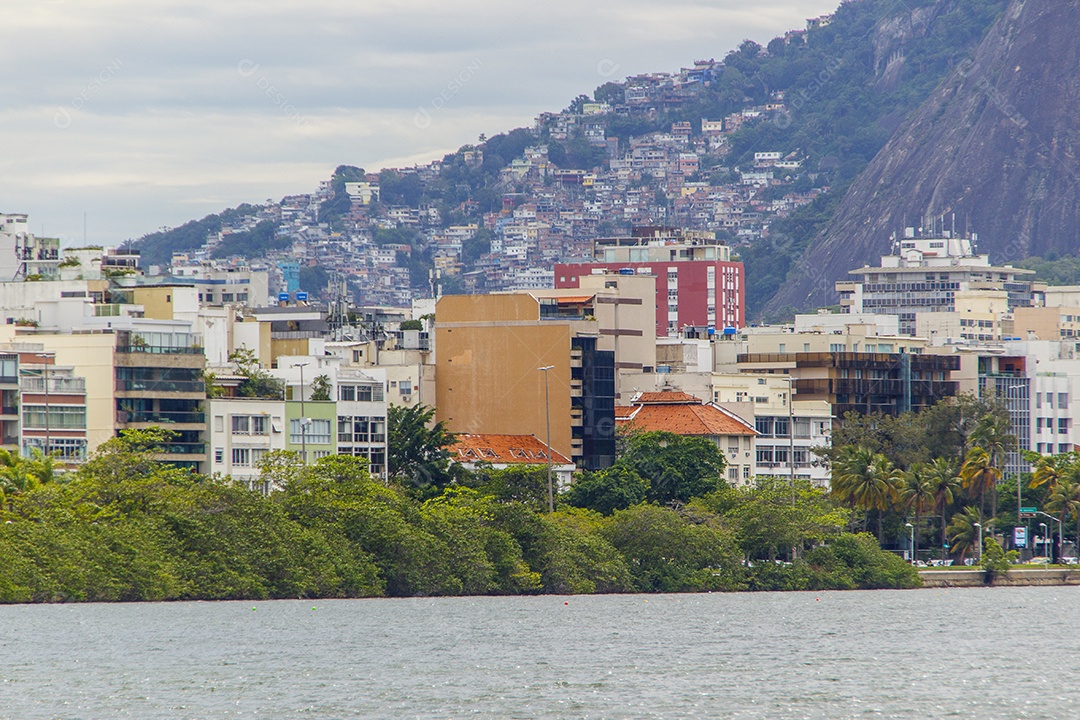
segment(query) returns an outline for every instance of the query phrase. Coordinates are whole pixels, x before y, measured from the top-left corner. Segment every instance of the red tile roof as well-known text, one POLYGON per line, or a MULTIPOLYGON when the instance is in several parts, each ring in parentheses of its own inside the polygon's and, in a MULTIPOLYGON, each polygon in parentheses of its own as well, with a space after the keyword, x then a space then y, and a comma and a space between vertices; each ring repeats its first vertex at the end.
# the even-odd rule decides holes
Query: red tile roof
POLYGON ((705 404, 698 398, 684 392, 662 392, 640 393, 632 399, 632 406, 616 406, 616 423, 640 431, 661 431, 690 436, 711 436, 726 435, 753 436, 758 434, 751 425, 737 416, 711 403, 705 404))
MULTIPOLYGON (((547 448, 545 443, 532 435, 480 434, 461 433, 456 435, 456 442, 449 447, 452 459, 460 463, 485 462, 493 464, 547 464, 547 448)), ((569 465, 573 462, 553 449, 552 454, 552 463, 559 465, 569 465)))
POLYGON ((639 392, 631 401, 632 405, 655 404, 701 404, 702 400, 697 397, 681 391, 660 391, 656 392, 639 392))

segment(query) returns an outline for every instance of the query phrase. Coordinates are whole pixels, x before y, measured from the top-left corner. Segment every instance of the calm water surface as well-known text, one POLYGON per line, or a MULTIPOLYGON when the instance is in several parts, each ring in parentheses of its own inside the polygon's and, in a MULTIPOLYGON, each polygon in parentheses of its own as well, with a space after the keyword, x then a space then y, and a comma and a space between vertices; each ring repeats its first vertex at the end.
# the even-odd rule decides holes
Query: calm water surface
POLYGON ((380 600, 299 602, 16 606, 0 607, 0 718, 528 718, 1080 718, 1080 588, 1062 587, 823 593, 380 600))

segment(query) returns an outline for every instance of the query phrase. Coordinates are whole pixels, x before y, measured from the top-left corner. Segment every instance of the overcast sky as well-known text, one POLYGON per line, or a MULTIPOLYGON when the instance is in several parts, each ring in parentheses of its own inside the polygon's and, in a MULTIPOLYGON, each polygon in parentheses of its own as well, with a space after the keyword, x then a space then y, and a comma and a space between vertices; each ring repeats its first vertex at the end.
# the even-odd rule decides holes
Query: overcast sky
POLYGON ((550 0, 540 3, 485 0, 304 0, 5 0, 0 4, 2 101, 0 105, 0 212, 29 212, 32 230, 80 245, 85 212, 89 242, 113 244, 239 204, 313 191, 341 163, 370 169, 426 162, 477 138, 529 124, 538 112, 560 110, 576 95, 638 72, 675 71, 699 58, 721 58, 746 37, 762 43, 836 7, 839 0, 550 0))

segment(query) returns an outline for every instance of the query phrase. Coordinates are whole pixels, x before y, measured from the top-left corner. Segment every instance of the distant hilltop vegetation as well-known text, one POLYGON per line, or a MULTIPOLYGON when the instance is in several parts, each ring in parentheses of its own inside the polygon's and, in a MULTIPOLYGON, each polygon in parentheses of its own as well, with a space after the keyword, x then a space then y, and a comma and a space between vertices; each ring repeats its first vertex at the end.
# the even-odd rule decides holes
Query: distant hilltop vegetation
POLYGON ((245 205, 139 239, 144 264, 167 264, 174 252, 263 258, 270 262, 299 262, 302 284, 317 296, 339 272, 356 302, 402 305, 419 296, 552 286, 554 263, 587 259, 593 238, 629 234, 634 226, 673 226, 716 233, 746 265, 747 301, 752 318, 830 301, 813 288, 829 287, 857 261, 888 250, 888 235, 928 212, 957 211, 1007 258, 1070 245, 1056 230, 1074 206, 1066 198, 1055 212, 1063 169, 1044 177, 1037 168, 1054 166, 1055 134, 1075 93, 1066 88, 1069 72, 1051 72, 1050 57, 1073 68, 1064 33, 1076 26, 1077 2, 982 0, 853 0, 761 46, 748 40, 719 59, 696 60, 677 72, 647 73, 605 83, 557 112, 542 113, 532 126, 485 137, 425 166, 370 171, 343 164, 317 190, 261 205, 245 205), (1021 184, 1044 210, 1023 214, 1017 201, 1001 202, 1021 184), (1025 171, 983 193, 982 187, 1014 165, 1025 171), (1020 91, 1024 87, 1048 100, 1035 111, 1020 91), (998 87, 1013 56, 1023 70, 998 87), (1025 216, 1013 224, 998 221, 992 213, 1025 216))

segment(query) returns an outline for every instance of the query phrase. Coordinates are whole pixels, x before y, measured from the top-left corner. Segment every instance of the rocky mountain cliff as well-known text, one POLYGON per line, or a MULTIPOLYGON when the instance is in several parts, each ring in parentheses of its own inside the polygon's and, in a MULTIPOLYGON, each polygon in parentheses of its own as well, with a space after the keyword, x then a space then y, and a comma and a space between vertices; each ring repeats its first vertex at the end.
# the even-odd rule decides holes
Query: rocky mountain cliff
POLYGON ((850 187, 828 226, 815 238, 785 285, 766 308, 775 314, 791 307, 802 309, 835 302, 833 283, 855 267, 875 262, 890 249, 890 234, 934 221, 979 233, 979 252, 988 252, 995 263, 1036 255, 1075 254, 1080 246, 1080 147, 1080 85, 1075 79, 1080 69, 1080 0, 1013 0, 970 59, 960 64, 925 102, 903 124, 850 187))

